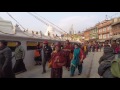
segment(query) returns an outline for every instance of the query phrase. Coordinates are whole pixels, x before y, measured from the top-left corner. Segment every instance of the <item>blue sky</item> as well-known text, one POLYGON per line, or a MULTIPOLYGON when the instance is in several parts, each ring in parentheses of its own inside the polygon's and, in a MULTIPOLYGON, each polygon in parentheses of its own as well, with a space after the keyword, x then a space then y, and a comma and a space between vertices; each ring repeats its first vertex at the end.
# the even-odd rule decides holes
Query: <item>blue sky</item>
MULTIPOLYGON (((72 24, 73 24, 73 27, 76 32, 85 30, 85 29, 93 26, 97 23, 103 20, 105 20, 105 16, 111 17, 111 15, 113 19, 113 17, 117 17, 120 16, 120 12, 31 12, 34 14, 38 16, 40 17, 38 18, 42 18, 40 16, 44 17, 45 18, 61 28, 65 31, 68 32, 72 24)), ((27 29, 27 28, 31 30, 39 31, 41 30, 44 34, 47 28, 47 26, 33 17, 33 16, 30 15, 26 12, 8 12, 18 21, 19 21, 20 25, 21 23, 23 27, 27 29)), ((5 20, 13 21, 12 22, 14 26, 16 23, 15 21, 8 16, 6 12, 0 12, 0 17, 4 19, 5 20)))

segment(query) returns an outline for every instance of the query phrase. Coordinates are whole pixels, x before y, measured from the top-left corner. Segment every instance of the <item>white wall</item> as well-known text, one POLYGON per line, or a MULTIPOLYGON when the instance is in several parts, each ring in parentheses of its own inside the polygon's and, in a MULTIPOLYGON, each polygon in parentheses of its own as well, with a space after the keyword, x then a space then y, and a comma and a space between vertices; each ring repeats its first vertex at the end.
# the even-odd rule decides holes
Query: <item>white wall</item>
POLYGON ((27 49, 26 44, 27 40, 22 40, 21 43, 23 47, 25 50, 25 57, 24 62, 27 69, 33 68, 31 67, 33 66, 35 62, 34 61, 34 50, 31 50, 27 51, 27 49))
MULTIPOLYGON (((16 41, 20 41, 22 45, 26 52, 24 62, 27 69, 29 69, 33 68, 34 64, 35 64, 34 57, 34 50, 31 50, 27 51, 26 42, 27 41, 32 41, 41 42, 42 41, 43 42, 45 40, 41 39, 35 39, 25 38, 21 38, 9 36, 1 36, 0 34, 0 40, 5 40, 16 41)), ((12 61, 13 63, 13 67, 15 63, 15 59, 13 59, 12 61)), ((14 54, 14 53, 15 52, 11 53, 14 54)), ((49 39, 49 41, 50 41, 50 40, 49 39)), ((54 40, 54 42, 55 42, 55 41, 54 40)))
MULTIPOLYGON (((6 40, 15 41, 13 40, 18 41, 22 42, 21 43, 21 44, 25 50, 25 57, 24 62, 27 69, 31 69, 34 65, 35 64, 34 57, 34 50, 31 50, 27 51, 26 42, 28 40, 14 38, 10 37, 12 38, 4 37, 0 37, 0 40, 6 40)), ((13 64, 14 67, 15 61, 14 57, 12 60, 13 64)), ((14 54, 14 53, 15 52, 11 53, 14 54)))

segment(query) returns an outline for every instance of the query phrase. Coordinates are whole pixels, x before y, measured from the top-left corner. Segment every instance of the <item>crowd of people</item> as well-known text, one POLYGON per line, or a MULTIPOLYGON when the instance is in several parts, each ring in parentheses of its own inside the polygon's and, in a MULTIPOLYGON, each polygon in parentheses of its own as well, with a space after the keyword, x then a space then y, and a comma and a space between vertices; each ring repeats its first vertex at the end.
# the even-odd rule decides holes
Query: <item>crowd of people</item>
MULTIPOLYGON (((43 44, 43 45, 38 44, 37 48, 38 47, 40 47, 35 50, 35 55, 36 53, 35 57, 36 58, 37 55, 38 61, 42 62, 43 70, 42 74, 46 73, 46 64, 47 62, 50 69, 51 67, 51 78, 62 78, 62 75, 63 69, 61 68, 66 67, 67 70, 70 71, 70 76, 73 77, 74 75, 75 70, 78 66, 78 74, 79 76, 82 72, 82 65, 83 61, 86 57, 88 53, 89 52, 93 52, 98 51, 98 47, 97 45, 99 44, 95 43, 97 44, 92 44, 88 43, 88 42, 83 44, 77 43, 70 43, 69 40, 65 40, 67 41, 63 44, 59 43, 61 42, 52 43, 50 47, 48 44, 48 41, 44 41, 43 44), (36 51, 40 53, 41 54, 37 54, 36 51), (92 50, 93 49, 95 50, 92 50)), ((35 59, 36 63, 37 63, 36 59, 35 59)))
POLYGON ((26 71, 26 69, 25 65, 23 61, 25 56, 25 51, 21 45, 21 42, 16 42, 16 47, 14 55, 12 57, 12 51, 11 50, 7 45, 7 41, 1 40, 0 41, 0 78, 15 78, 15 74, 19 74, 18 73, 26 71), (14 66, 12 69, 12 60, 14 57, 16 61, 14 66))
MULTIPOLYGON (((110 65, 111 65, 109 61, 115 60, 114 59, 116 54, 117 54, 119 59, 120 57, 120 44, 118 44, 115 42, 111 43, 113 44, 108 44, 106 41, 104 44, 96 43, 98 42, 92 43, 87 42, 80 44, 82 43, 70 43, 69 40, 66 40, 65 44, 61 44, 60 42, 52 43, 51 46, 49 45, 48 41, 44 41, 42 45, 39 42, 34 51, 34 55, 35 65, 42 65, 43 71, 42 69, 42 74, 46 73, 46 66, 48 62, 48 67, 51 68, 51 78, 62 78, 63 71, 63 67, 66 67, 67 70, 70 71, 70 75, 72 78, 77 67, 78 69, 78 74, 79 76, 82 72, 82 65, 84 60, 88 54, 88 52, 96 52, 100 51, 101 53, 101 49, 104 48, 103 51, 104 53, 102 57, 100 58, 99 63, 98 74, 102 77, 113 77, 110 70, 110 65), (106 70, 102 71, 103 69, 103 67, 107 68, 106 70)), ((7 42, 3 40, 0 40, 0 78, 15 78, 15 75, 19 73, 27 71, 25 65, 23 61, 25 57, 25 51, 21 45, 21 42, 16 42, 16 48, 13 56, 12 53, 11 49, 7 46, 7 42), (12 60, 14 57, 16 61, 14 66, 12 69, 12 60)))

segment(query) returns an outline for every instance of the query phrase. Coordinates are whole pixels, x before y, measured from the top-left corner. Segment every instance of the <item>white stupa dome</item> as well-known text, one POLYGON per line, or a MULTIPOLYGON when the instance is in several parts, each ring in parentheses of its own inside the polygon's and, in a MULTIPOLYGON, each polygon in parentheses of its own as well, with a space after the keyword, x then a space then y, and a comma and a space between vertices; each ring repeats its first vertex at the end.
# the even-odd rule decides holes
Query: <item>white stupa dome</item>
POLYGON ((48 26, 47 30, 45 34, 47 37, 48 35, 48 31, 50 34, 50 36, 54 36, 53 35, 55 31, 53 27, 52 26, 48 26))

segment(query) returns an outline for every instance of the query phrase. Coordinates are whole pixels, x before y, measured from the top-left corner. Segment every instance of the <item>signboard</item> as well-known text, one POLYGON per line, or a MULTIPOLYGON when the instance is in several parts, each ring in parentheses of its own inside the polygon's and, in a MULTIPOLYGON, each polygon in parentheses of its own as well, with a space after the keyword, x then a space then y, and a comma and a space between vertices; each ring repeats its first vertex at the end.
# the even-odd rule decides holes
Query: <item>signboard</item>
POLYGON ((37 48, 38 42, 28 41, 26 42, 27 50, 35 50, 37 48))
POLYGON ((8 42, 7 45, 14 53, 16 46, 16 42, 18 41, 6 41, 8 42))
POLYGON ((38 42, 29 42, 28 40, 27 45, 28 46, 37 46, 38 44, 38 42))
POLYGON ((8 42, 7 46, 11 47, 15 47, 16 46, 16 42, 14 41, 8 41, 8 42))

